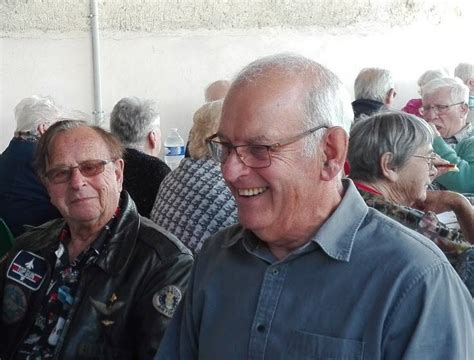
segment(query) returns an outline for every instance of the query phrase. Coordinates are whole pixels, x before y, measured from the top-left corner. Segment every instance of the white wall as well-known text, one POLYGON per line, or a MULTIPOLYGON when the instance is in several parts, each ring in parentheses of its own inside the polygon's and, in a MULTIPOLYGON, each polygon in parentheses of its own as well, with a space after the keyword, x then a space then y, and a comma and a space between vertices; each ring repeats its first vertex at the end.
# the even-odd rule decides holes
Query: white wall
MULTIPOLYGON (((417 96, 416 79, 424 71, 431 68, 445 67, 451 70, 460 61, 474 62, 474 47, 469 44, 468 22, 457 21, 436 25, 419 23, 402 27, 336 31, 310 27, 288 30, 277 28, 230 30, 199 30, 171 31, 160 33, 138 33, 111 31, 101 33, 103 106, 106 113, 110 112, 116 101, 125 96, 135 96, 158 99, 161 105, 162 131, 165 136, 170 127, 178 127, 182 136, 186 137, 191 126, 193 112, 203 103, 203 88, 212 81, 219 78, 230 78, 244 65, 260 56, 287 51, 300 53, 324 64, 338 74, 351 92, 354 78, 362 67, 377 66, 391 69, 398 81, 398 96, 395 106, 400 107, 409 99, 417 96)), ((51 95, 61 104, 67 107, 93 113, 93 95, 90 35, 86 32, 50 33, 33 32, 29 33, 11 33, 0 39, 0 152, 7 146, 14 129, 13 107, 23 98, 33 94, 51 95)))

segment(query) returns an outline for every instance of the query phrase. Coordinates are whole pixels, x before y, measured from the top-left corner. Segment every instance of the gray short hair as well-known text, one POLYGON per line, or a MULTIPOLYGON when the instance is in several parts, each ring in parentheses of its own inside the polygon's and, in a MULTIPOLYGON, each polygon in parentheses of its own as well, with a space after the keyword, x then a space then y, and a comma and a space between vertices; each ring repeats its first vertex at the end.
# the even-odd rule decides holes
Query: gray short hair
POLYGON ((37 129, 40 124, 45 124, 49 125, 52 124, 60 119, 62 115, 61 109, 57 106, 52 98, 48 96, 34 95, 23 99, 17 104, 14 111, 17 125, 15 132, 16 136, 23 132, 32 135, 38 135, 37 129))
POLYGON ((469 80, 474 78, 474 65, 469 63, 459 63, 456 67, 454 72, 454 76, 459 78, 466 84, 469 80))
POLYGON ((189 142, 188 147, 190 156, 194 159, 200 159, 206 157, 211 156, 210 152, 205 141, 206 138, 216 133, 219 125, 221 114, 223 101, 222 99, 206 103, 196 111, 193 117, 193 125, 189 134, 189 142))
POLYGON ((459 102, 462 101, 468 103, 469 99, 469 88, 458 78, 445 77, 432 80, 422 87, 422 96, 432 95, 439 90, 447 88, 449 92, 451 99, 447 99, 447 101, 459 102))
POLYGON ((404 112, 396 111, 387 111, 362 119, 355 123, 351 130, 349 141, 348 158, 350 166, 350 177, 355 180, 360 180, 372 182, 383 178, 383 174, 380 166, 380 159, 383 154, 388 153, 392 154, 391 165, 396 168, 400 168, 404 166, 410 157, 415 154, 419 148, 432 143, 433 139, 433 132, 427 123, 423 120, 413 115, 404 112))
POLYGON ((449 75, 445 70, 441 69, 435 69, 433 70, 428 70, 423 73, 418 79, 417 84, 418 85, 420 89, 429 82, 434 79, 448 77, 449 75))
POLYGON ((384 102, 386 96, 390 89, 394 89, 395 85, 391 72, 389 70, 378 68, 365 68, 360 71, 355 80, 354 85, 354 89, 355 99, 366 99, 384 102))
POLYGON ((160 123, 160 118, 156 101, 147 99, 142 99, 135 97, 127 97, 121 99, 114 107, 110 116, 110 131, 119 138, 126 147, 142 149, 147 136, 150 131, 159 127, 160 123))
MULTIPOLYGON (((276 71, 281 77, 299 77, 300 81, 308 84, 307 97, 299 104, 294 106, 300 106, 303 114, 301 125, 303 130, 322 125, 330 127, 340 126, 349 132, 353 119, 353 113, 350 105, 349 96, 342 83, 334 73, 317 62, 296 54, 288 54, 284 53, 262 58, 251 63, 241 70, 233 81, 231 88, 237 87, 243 84, 254 84, 258 79, 268 77, 269 70, 276 71)), ((305 155, 314 157, 316 147, 324 132, 321 131, 312 136, 305 138, 305 155)))

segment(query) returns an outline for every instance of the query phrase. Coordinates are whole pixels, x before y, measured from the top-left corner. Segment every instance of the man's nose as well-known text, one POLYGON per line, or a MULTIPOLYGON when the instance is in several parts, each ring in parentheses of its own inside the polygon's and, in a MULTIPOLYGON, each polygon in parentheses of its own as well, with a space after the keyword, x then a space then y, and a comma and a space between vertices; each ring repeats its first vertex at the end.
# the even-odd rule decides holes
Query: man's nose
POLYGON ((233 182, 237 180, 241 176, 247 173, 250 168, 244 164, 240 157, 235 149, 233 149, 228 156, 224 163, 221 164, 221 169, 224 179, 228 182, 233 182))
POLYGON ((78 188, 82 187, 85 183, 85 178, 80 171, 78 167, 71 169, 71 176, 69 181, 72 188, 78 188))
POLYGON ((434 108, 430 108, 427 110, 425 110, 423 117, 426 121, 431 121, 437 118, 438 116, 437 110, 436 112, 434 108))

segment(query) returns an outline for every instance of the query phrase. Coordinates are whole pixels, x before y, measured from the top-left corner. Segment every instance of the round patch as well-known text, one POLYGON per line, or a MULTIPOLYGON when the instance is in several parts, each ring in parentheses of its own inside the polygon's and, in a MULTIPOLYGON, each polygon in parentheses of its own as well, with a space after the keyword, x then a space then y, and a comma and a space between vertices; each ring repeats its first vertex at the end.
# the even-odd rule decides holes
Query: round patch
POLYGON ((2 318, 5 323, 9 324, 17 322, 23 318, 25 314, 27 309, 27 305, 25 293, 23 291, 19 286, 9 284, 5 286, 2 307, 2 318))
POLYGON ((181 292, 178 287, 172 285, 164 288, 154 294, 152 302, 156 310, 162 314, 170 318, 172 317, 182 297, 181 292))

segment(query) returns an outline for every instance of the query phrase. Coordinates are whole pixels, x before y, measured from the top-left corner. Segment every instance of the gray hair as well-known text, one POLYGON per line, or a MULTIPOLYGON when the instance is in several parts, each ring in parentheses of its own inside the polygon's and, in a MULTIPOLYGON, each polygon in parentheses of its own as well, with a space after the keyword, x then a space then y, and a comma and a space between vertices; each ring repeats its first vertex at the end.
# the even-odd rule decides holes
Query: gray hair
POLYGON ((456 67, 454 72, 454 76, 460 78, 465 84, 470 80, 474 78, 474 65, 469 63, 459 63, 456 67))
POLYGON ((355 80, 354 85, 354 89, 355 99, 366 99, 384 102, 386 96, 390 89, 394 89, 395 84, 390 71, 385 69, 377 68, 365 68, 360 71, 355 80))
POLYGON ((404 166, 410 157, 414 155, 419 148, 431 144, 433 140, 433 132, 427 123, 421 119, 413 115, 399 111, 387 111, 362 119, 355 123, 351 130, 349 141, 348 158, 350 166, 350 177, 355 180, 359 180, 372 182, 383 178, 383 173, 380 164, 380 159, 383 154, 388 153, 392 153, 391 165, 395 168, 400 168, 404 166))
POLYGON ((110 116, 110 131, 119 138, 125 146, 142 150, 148 133, 153 130, 159 128, 160 124, 160 118, 156 101, 147 99, 142 99, 135 97, 127 97, 121 99, 114 107, 110 116))
POLYGON ((48 125, 52 124, 60 119, 62 115, 61 109, 57 106, 52 98, 48 96, 33 95, 22 100, 17 104, 14 111, 17 125, 15 132, 15 137, 21 134, 38 135, 37 129, 39 125, 44 124, 48 125))
MULTIPOLYGON (((262 58, 251 63, 241 70, 233 81, 231 88, 237 87, 244 83, 250 85, 257 82, 261 78, 269 77, 269 70, 276 71, 280 77, 294 78, 298 77, 300 81, 308 84, 307 93, 301 104, 294 104, 300 106, 303 114, 302 123, 303 131, 317 126, 324 125, 328 127, 339 126, 349 132, 353 119, 353 114, 350 104, 349 96, 342 83, 334 73, 317 62, 296 54, 287 54, 283 53, 262 58)), ((306 137, 304 152, 305 156, 314 156, 318 143, 325 132, 321 131, 312 136, 306 137)))
POLYGON ((209 149, 205 141, 206 138, 216 133, 219 125, 221 115, 223 99, 206 103, 195 112, 193 119, 193 126, 190 131, 189 136, 189 142, 188 147, 190 156, 194 159, 199 159, 211 156, 209 149))
POLYGON ((59 121, 47 129, 47 130, 39 140, 35 153, 34 160, 34 165, 40 178, 44 179, 48 167, 51 150, 54 141, 58 134, 82 127, 86 127, 95 131, 101 138, 109 151, 110 158, 116 160, 123 157, 123 146, 119 140, 112 134, 97 126, 91 125, 82 120, 66 119, 59 121))
POLYGON ((423 73, 418 79, 417 84, 418 85, 420 89, 429 82, 434 79, 448 77, 449 75, 445 70, 441 69, 435 69, 433 70, 428 70, 423 73))
POLYGON ((458 102, 463 101, 468 103, 469 99, 469 88, 458 78, 444 77, 446 78, 441 78, 432 80, 422 87, 422 93, 423 97, 434 94, 436 92, 441 89, 449 89, 449 93, 451 98, 446 100, 449 101, 458 102))

